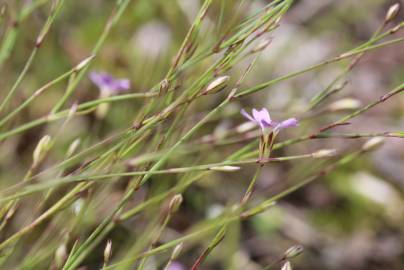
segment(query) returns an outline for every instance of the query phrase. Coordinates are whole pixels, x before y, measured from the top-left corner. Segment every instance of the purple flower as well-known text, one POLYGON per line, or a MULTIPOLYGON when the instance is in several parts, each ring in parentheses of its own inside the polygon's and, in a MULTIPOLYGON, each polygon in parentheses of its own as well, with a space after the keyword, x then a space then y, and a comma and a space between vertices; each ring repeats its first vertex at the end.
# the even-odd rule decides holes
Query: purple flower
POLYGON ((260 110, 256 110, 255 107, 252 111, 252 115, 248 114, 244 109, 241 110, 241 114, 249 120, 255 123, 261 127, 262 131, 263 131, 267 128, 272 128, 276 133, 280 130, 285 128, 294 127, 298 125, 298 122, 296 118, 290 118, 280 122, 276 122, 271 120, 269 113, 267 109, 263 108, 260 110))
POLYGON ((175 261, 173 262, 168 266, 167 270, 185 270, 185 267, 180 263, 175 261))
POLYGON ((98 87, 104 96, 114 95, 129 90, 130 86, 130 82, 129 79, 117 79, 115 78, 111 75, 105 72, 91 72, 89 76, 90 80, 98 87))

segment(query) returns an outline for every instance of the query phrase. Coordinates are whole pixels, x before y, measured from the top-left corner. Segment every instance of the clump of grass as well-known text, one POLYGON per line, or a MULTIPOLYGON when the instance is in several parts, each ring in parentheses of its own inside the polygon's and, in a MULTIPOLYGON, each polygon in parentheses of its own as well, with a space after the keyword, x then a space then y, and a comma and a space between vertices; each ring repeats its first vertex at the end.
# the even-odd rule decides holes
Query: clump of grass
MULTIPOLYGON (((234 5, 226 5, 225 1, 205 0, 165 70, 165 75, 148 90, 135 92, 129 88, 129 79, 133 88, 141 78, 132 78, 128 71, 124 89, 131 92, 120 93, 117 83, 123 83, 106 74, 100 75, 98 86, 101 92, 98 98, 83 100, 77 91, 86 91, 92 87, 83 83, 90 69, 98 69, 97 63, 112 34, 119 30, 121 20, 137 7, 136 1, 119 0, 111 6, 111 13, 91 51, 73 66, 21 99, 22 87, 29 74, 39 54, 47 50, 47 40, 69 6, 66 1, 33 1, 22 6, 7 4, 2 7, 2 13, 12 10, 8 23, 0 21, 5 28, 0 49, 0 66, 4 66, 13 54, 13 49, 23 31, 24 23, 36 11, 47 11, 46 20, 37 35, 28 59, 15 78, 3 78, 11 87, 3 92, 0 107, 0 140, 3 147, 13 147, 25 140, 30 141, 25 152, 31 153, 18 168, 28 168, 25 172, 11 173, 3 167, 0 196, 0 262, 4 269, 77 269, 82 266, 91 269, 168 269, 186 255, 190 270, 207 269, 203 265, 211 258, 223 266, 227 260, 213 255, 240 224, 272 208, 287 195, 327 175, 375 149, 387 137, 403 138, 403 131, 361 132, 352 125, 350 133, 338 133, 333 131, 404 91, 402 82, 375 100, 363 106, 348 99, 329 105, 329 101, 347 85, 347 78, 366 53, 402 42, 404 37, 393 37, 404 26, 403 22, 396 24, 397 5, 390 9, 381 25, 368 40, 345 52, 300 70, 252 86, 246 81, 252 75, 263 52, 271 49, 271 42, 293 2, 275 0, 248 15, 244 12, 250 8, 248 1, 232 1, 234 5), (341 72, 294 114, 286 108, 283 113, 294 117, 279 123, 272 120, 266 109, 247 116, 252 122, 242 124, 240 111, 244 106, 247 97, 269 90, 271 86, 335 64, 342 66, 341 72), (181 211, 183 207, 191 207, 193 196, 197 201, 201 181, 211 179, 225 179, 242 178, 242 190, 238 201, 227 201, 222 213, 212 218, 202 218, 196 213, 181 211), (294 161, 307 162, 313 170, 287 182, 291 184, 271 197, 253 196, 261 174, 267 164, 290 163, 294 161), (371 138, 366 144, 350 150, 321 148, 303 153, 292 146, 310 141, 329 138, 352 139, 371 138), (44 102, 44 93, 57 92, 45 115, 32 117, 24 115, 39 101, 44 102), (84 132, 74 130, 79 119, 93 122, 84 132), (288 132, 289 139, 284 139, 280 129, 296 125, 299 121, 300 126, 288 132), (184 229, 174 223, 178 214, 188 220, 184 229), (315 122, 318 115, 332 117, 325 125, 319 125, 315 122), (231 125, 217 131, 216 127, 222 120, 231 120, 231 125), (291 155, 280 155, 287 146, 291 155), (67 134, 74 134, 74 140, 66 140, 67 134), (350 111, 342 116, 338 116, 339 111, 350 111)), ((290 260, 302 251, 299 245, 263 269, 271 269, 277 265, 283 269, 291 269, 290 260)), ((217 192, 213 186, 205 192, 217 192)))

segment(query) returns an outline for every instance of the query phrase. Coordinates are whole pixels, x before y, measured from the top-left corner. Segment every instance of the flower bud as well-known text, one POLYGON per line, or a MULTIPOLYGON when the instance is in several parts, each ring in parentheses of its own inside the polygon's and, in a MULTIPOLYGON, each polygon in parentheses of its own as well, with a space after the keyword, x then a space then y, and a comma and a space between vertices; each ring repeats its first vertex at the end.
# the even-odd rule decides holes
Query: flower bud
POLYGON ((286 261, 284 265, 282 266, 281 270, 292 270, 292 267, 289 261, 286 261))
POLYGON ((79 146, 81 142, 80 138, 78 138, 72 142, 69 147, 66 154, 67 158, 71 157, 76 151, 79 146))
POLYGON ((209 169, 214 171, 231 172, 240 170, 240 167, 236 166, 232 166, 226 165, 224 166, 218 166, 209 168, 209 169))
POLYGON ((294 245, 285 251, 284 256, 285 259, 290 259, 295 257, 299 255, 303 252, 304 249, 302 245, 294 245))
POLYGON ((365 143, 362 147, 362 150, 365 151, 369 151, 373 150, 378 147, 382 145, 384 142, 385 141, 383 137, 376 137, 372 138, 366 142, 365 143))
POLYGON ((168 79, 163 79, 165 80, 161 81, 159 90, 159 94, 161 95, 165 94, 168 90, 170 85, 168 79))
POLYGON ((348 110, 352 110, 357 109, 362 105, 360 101, 356 99, 350 98, 346 98, 337 101, 329 105, 329 110, 334 111, 348 110))
POLYGON ((94 59, 95 55, 90 55, 92 56, 88 57, 80 62, 81 63, 77 64, 75 68, 74 67, 75 71, 78 71, 84 68, 85 67, 94 59))
POLYGON ((243 133, 251 130, 255 128, 256 128, 256 123, 252 122, 253 121, 249 121, 244 123, 236 127, 236 131, 239 133, 243 133))
POLYGON ((269 39, 264 40, 260 43, 253 49, 252 49, 251 53, 254 53, 259 52, 264 50, 269 46, 272 41, 272 38, 267 38, 269 39))
POLYGON ((209 94, 213 94, 218 92, 224 89, 227 85, 227 83, 230 78, 229 76, 221 76, 212 81, 206 88, 203 92, 202 94, 204 95, 209 94))
POLYGON ((175 260, 180 254, 183 248, 183 243, 181 243, 176 246, 175 247, 173 251, 171 256, 171 260, 175 260))
POLYGON ((398 3, 395 4, 391 6, 390 7, 387 12, 385 18, 385 23, 387 23, 391 21, 396 17, 398 13, 400 8, 400 4, 398 3))
POLYGON ((312 152, 312 156, 315 158, 319 158, 330 157, 335 156, 337 152, 336 149, 322 149, 317 151, 313 153, 312 152))
POLYGON ((58 269, 60 269, 63 265, 67 257, 67 251, 66 246, 67 245, 63 244, 56 249, 55 256, 55 262, 58 269))
POLYGON ((171 200, 169 206, 169 211, 171 214, 177 211, 179 208, 183 200, 183 198, 181 194, 176 194, 171 200))
POLYGON ((33 165, 34 167, 38 165, 39 165, 40 161, 41 163, 52 146, 52 140, 51 136, 47 135, 45 135, 45 136, 41 138, 35 149, 33 153, 33 165))
POLYGON ((104 263, 108 263, 109 262, 112 255, 112 241, 110 240, 108 240, 104 250, 104 263))

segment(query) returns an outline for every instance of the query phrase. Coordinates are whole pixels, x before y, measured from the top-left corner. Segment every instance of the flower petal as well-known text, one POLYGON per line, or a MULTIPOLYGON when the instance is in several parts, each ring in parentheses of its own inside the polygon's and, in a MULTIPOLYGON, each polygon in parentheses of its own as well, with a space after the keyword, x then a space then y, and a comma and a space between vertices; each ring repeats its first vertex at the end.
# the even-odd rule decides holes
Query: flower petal
POLYGON ((103 88, 105 87, 105 83, 103 74, 98 72, 91 72, 89 75, 90 80, 99 88, 103 88))
POLYGON ((111 87, 111 90, 115 92, 115 93, 122 92, 129 90, 130 86, 130 81, 127 79, 116 79, 118 80, 114 80, 113 87, 111 87))
POLYGON ((252 114, 255 121, 259 123, 261 122, 261 119, 260 112, 254 108, 252 110, 252 114))
POLYGON ((273 122, 267 122, 266 120, 262 119, 261 122, 263 127, 267 128, 272 127, 273 127, 273 123, 272 125, 273 122))
POLYGON ((261 119, 261 121, 265 121, 269 126, 271 124, 271 120, 268 110, 264 108, 262 108, 259 112, 261 119))
POLYGON ((298 120, 295 118, 290 118, 288 119, 283 121, 276 126, 277 127, 275 128, 279 130, 285 128, 294 127, 298 126, 298 120))
POLYGON ((240 113, 246 118, 251 121, 254 122, 256 122, 254 118, 243 109, 241 109, 240 113))
POLYGON ((111 75, 105 72, 91 72, 89 76, 90 80, 102 91, 107 91, 111 94, 117 94, 120 92, 124 91, 129 90, 130 86, 130 81, 127 79, 116 79, 111 75))

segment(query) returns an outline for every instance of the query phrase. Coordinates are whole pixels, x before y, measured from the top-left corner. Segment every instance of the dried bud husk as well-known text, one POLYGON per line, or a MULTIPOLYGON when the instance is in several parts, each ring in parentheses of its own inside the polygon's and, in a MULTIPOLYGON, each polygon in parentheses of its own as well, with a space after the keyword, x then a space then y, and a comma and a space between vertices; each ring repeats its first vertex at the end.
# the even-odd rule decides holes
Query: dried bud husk
POLYGON ((179 208, 183 200, 183 196, 180 194, 176 194, 171 200, 169 206, 169 211, 171 214, 177 211, 179 208))
POLYGON ((286 259, 290 259, 295 257, 299 255, 303 252, 304 248, 302 245, 295 245, 286 250, 284 254, 284 258, 286 259))
POLYGON ((332 111, 351 110, 357 109, 362 105, 360 101, 356 99, 349 98, 345 98, 337 101, 329 105, 329 110, 332 111))
POLYGON ((183 243, 181 243, 177 245, 174 249, 171 256, 171 260, 175 260, 180 254, 183 248, 183 243))
POLYGON ((313 153, 312 152, 312 156, 315 158, 319 158, 330 157, 335 156, 337 152, 336 149, 322 149, 317 151, 313 153))
POLYGON ((401 4, 397 3, 393 5, 391 5, 386 14, 385 21, 387 23, 393 20, 397 15, 400 9, 400 5, 401 4))
POLYGON ((35 149, 33 153, 33 165, 34 167, 40 164, 43 160, 48 152, 52 146, 53 143, 52 140, 51 136, 47 135, 45 135, 45 136, 41 138, 35 149))
POLYGON ((231 172, 240 170, 240 167, 236 166, 232 166, 226 165, 224 166, 218 166, 209 168, 209 169, 214 171, 231 172))
POLYGON ((206 88, 203 92, 202 94, 204 95, 209 94, 213 94, 218 92, 222 90, 227 86, 227 82, 229 81, 230 77, 228 76, 221 76, 212 81, 206 88))
POLYGON ((104 263, 108 263, 109 262, 112 255, 112 241, 110 240, 108 240, 104 250, 104 263))
POLYGON ((363 151, 370 151, 375 149, 383 144, 385 140, 383 137, 375 137, 373 138, 372 138, 366 142, 365 143, 362 148, 363 151))
POLYGON ((292 270, 292 267, 290 262, 288 261, 286 261, 282 267, 281 270, 292 270))

